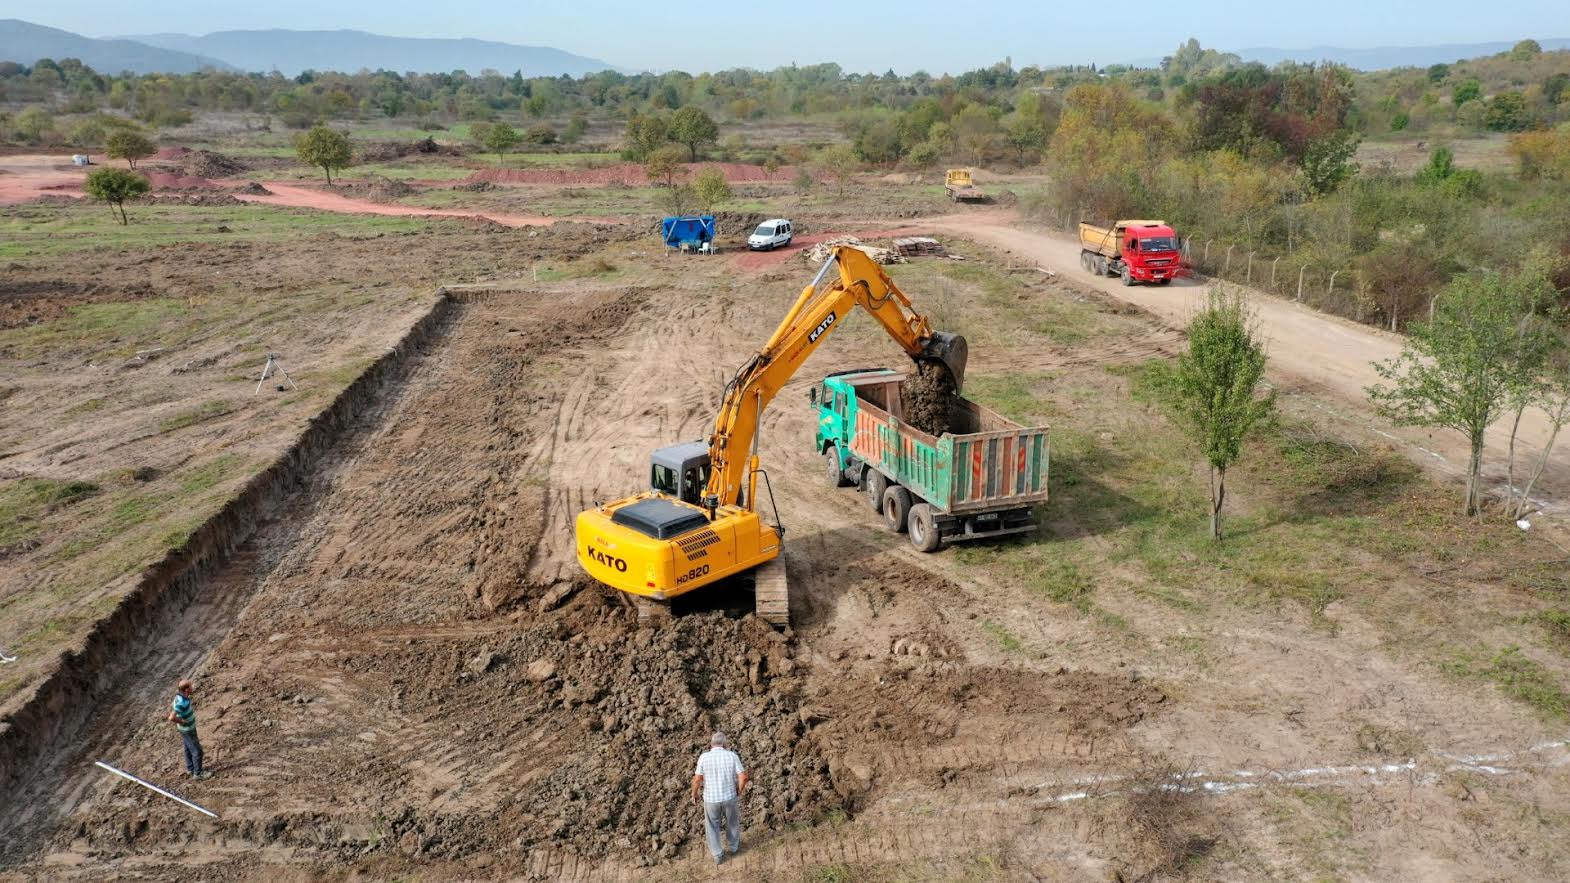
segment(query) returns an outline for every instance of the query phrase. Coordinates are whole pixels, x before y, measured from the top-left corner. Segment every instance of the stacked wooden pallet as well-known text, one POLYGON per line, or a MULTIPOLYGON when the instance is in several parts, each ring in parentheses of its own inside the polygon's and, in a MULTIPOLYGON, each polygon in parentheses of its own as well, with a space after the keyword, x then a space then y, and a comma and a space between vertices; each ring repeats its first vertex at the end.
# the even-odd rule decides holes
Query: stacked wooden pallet
POLYGON ((945 254, 944 246, 935 239, 927 237, 905 237, 893 239, 894 250, 902 256, 909 256, 930 255, 941 256, 945 254))

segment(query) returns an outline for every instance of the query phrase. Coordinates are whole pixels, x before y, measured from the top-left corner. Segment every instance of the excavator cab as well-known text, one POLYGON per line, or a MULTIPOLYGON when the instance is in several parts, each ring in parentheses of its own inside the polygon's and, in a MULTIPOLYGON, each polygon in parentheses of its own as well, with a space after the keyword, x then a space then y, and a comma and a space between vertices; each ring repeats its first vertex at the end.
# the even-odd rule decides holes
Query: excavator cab
POLYGON ((709 479, 710 467, 710 453, 708 444, 699 440, 656 449, 651 456, 651 489, 693 505, 701 505, 701 497, 709 479))

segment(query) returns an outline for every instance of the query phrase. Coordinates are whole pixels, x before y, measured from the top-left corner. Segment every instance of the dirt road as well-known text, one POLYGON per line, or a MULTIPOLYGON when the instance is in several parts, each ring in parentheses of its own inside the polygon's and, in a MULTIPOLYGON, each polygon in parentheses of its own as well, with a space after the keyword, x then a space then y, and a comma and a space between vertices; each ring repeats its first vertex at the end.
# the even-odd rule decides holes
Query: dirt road
MULTIPOLYGON (((1271 379, 1287 394, 1307 393, 1332 416, 1349 423, 1371 426, 1381 435, 1404 446, 1417 462, 1453 476, 1464 476, 1469 453, 1464 439, 1454 432, 1395 427, 1373 413, 1364 390, 1380 381, 1372 363, 1394 358, 1402 351, 1403 337, 1315 310, 1256 290, 1250 302, 1269 348, 1271 379)), ((937 228, 967 235, 1033 261, 1072 280, 1144 309, 1175 328, 1182 328, 1207 299, 1210 285, 1181 278, 1168 287, 1138 285, 1126 287, 1116 278, 1092 276, 1079 268, 1079 244, 1064 234, 1020 229, 1023 222, 1010 214, 959 214, 935 220, 937 228)), ((1561 514, 1570 491, 1570 446, 1560 444, 1534 494, 1545 511, 1561 514)), ((1518 442, 1518 458, 1534 464, 1550 431, 1542 412, 1532 412, 1523 421, 1518 442)), ((1503 421, 1489 432, 1485 471, 1492 478, 1503 480, 1508 449, 1508 427, 1503 421)))
POLYGON ((533 216, 425 208, 375 202, 340 195, 312 187, 269 181, 263 185, 272 194, 266 195, 237 192, 232 194, 243 201, 269 205, 310 208, 329 212, 407 217, 453 218, 492 221, 506 226, 517 227, 550 225, 559 219, 542 216, 533 216))

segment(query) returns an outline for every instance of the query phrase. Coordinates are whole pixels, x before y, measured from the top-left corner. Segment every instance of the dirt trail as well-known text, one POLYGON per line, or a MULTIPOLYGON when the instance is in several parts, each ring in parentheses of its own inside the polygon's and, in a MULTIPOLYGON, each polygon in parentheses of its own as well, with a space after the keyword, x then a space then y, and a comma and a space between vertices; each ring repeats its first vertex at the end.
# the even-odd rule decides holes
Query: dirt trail
POLYGON ((340 213, 411 217, 454 218, 492 221, 496 223, 514 227, 550 225, 560 219, 547 217, 435 209, 381 203, 347 197, 313 188, 269 180, 262 185, 271 192, 267 195, 236 192, 234 196, 244 201, 270 205, 308 208, 340 213))
MULTIPOLYGON (((1285 392, 1310 394, 1333 417, 1360 425, 1372 425, 1379 434, 1407 449, 1415 461, 1453 476, 1464 475, 1468 454, 1464 440, 1454 432, 1395 427, 1373 414, 1364 390, 1380 381, 1371 363, 1393 358, 1401 353, 1403 337, 1327 314, 1256 290, 1250 300, 1270 352, 1270 373, 1285 392)), ((958 214, 933 220, 932 224, 1026 257, 1071 280, 1142 308, 1176 328, 1183 328, 1193 314, 1205 304, 1210 285, 1181 278, 1168 287, 1135 285, 1126 288, 1116 278, 1092 276, 1079 268, 1079 244, 1065 235, 1020 229, 1016 215, 1000 213, 958 214)), ((1560 444, 1535 493, 1546 511, 1561 513, 1570 490, 1570 447, 1560 444)), ((1542 413, 1533 411, 1522 421, 1517 456, 1533 464, 1550 432, 1542 413)), ((1503 420, 1489 433, 1486 472, 1502 480, 1508 448, 1508 427, 1503 420)))

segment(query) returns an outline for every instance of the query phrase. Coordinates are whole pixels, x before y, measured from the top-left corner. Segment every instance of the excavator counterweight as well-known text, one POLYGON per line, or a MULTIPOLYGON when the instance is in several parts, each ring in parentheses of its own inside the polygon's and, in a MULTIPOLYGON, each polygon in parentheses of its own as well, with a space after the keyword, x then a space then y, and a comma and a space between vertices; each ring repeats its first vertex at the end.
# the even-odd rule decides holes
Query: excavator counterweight
POLYGON ((705 442, 686 442, 657 450, 651 458, 649 491, 581 512, 576 521, 576 544, 579 563, 594 579, 638 598, 662 602, 729 577, 752 574, 759 615, 777 625, 787 625, 788 611, 781 526, 765 521, 759 509, 758 433, 764 409, 818 346, 857 308, 868 311, 915 362, 943 364, 954 393, 960 390, 969 353, 964 337, 935 330, 879 265, 859 249, 840 247, 800 295, 762 349, 756 351, 727 384, 712 433, 705 442))

